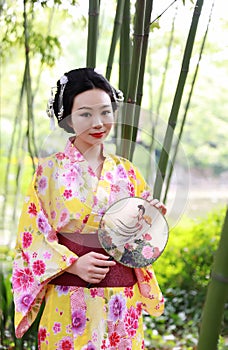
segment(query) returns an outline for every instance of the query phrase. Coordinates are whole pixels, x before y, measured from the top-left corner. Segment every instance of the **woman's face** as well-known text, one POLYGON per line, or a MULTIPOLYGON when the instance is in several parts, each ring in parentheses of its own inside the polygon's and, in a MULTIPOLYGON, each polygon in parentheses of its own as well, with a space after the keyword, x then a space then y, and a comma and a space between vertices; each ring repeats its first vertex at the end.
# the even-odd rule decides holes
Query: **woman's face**
POLYGON ((73 128, 75 132, 76 136, 76 140, 77 146, 82 147, 79 149, 85 151, 96 144, 102 143, 109 133, 112 127, 114 120, 114 116, 112 108, 111 100, 108 94, 104 91, 100 89, 94 89, 92 90, 88 90, 82 93, 77 95, 74 99, 71 116, 71 120, 70 124, 73 128))

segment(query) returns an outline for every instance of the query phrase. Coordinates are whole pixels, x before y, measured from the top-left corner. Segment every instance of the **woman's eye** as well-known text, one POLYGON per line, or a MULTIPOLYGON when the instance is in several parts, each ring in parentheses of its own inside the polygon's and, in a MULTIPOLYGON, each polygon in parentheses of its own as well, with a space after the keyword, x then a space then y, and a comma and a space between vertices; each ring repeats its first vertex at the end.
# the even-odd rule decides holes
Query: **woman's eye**
POLYGON ((109 116, 112 114, 112 111, 108 110, 104 110, 102 113, 102 115, 109 116))
POLYGON ((85 113, 80 114, 80 116, 85 117, 89 117, 91 114, 87 112, 83 112, 85 113))

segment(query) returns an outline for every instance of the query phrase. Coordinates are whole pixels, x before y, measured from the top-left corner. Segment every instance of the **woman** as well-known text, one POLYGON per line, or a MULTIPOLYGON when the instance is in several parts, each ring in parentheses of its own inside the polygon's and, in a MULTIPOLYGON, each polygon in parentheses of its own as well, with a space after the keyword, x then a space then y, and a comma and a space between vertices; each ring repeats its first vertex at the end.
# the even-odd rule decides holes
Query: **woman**
MULTIPOLYGON (((108 256, 97 244, 96 232, 102 215, 109 206, 118 199, 129 196, 137 196, 150 199, 149 189, 139 171, 127 160, 117 156, 104 154, 103 142, 108 135, 114 122, 114 114, 121 96, 104 77, 91 68, 83 68, 69 71, 57 83, 57 90, 54 100, 49 101, 49 115, 53 118, 53 111, 61 128, 76 135, 70 138, 63 152, 59 152, 40 161, 24 204, 19 226, 12 281, 13 285, 15 306, 15 325, 17 337, 22 337, 35 319, 44 298, 45 306, 40 322, 38 337, 40 349, 140 349, 144 349, 142 314, 143 310, 154 316, 158 316, 163 312, 164 301, 151 266, 147 268, 132 269, 108 260, 108 256)), ((165 212, 165 207, 155 199, 151 203, 165 212)))

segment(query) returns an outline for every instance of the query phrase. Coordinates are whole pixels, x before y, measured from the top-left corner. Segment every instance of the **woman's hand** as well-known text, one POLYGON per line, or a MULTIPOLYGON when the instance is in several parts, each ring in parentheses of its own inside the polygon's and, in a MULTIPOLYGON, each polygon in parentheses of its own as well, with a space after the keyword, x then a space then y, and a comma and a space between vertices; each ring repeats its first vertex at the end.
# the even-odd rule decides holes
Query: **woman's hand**
POLYGON ((165 215, 167 211, 167 209, 165 205, 157 199, 154 199, 150 201, 150 204, 157 208, 158 209, 159 209, 163 216, 164 215, 165 215))
POLYGON ((66 271, 73 274, 77 275, 81 278, 87 282, 94 284, 101 282, 109 271, 109 268, 115 265, 115 261, 108 261, 108 256, 98 253, 94 252, 90 252, 78 258, 66 271))

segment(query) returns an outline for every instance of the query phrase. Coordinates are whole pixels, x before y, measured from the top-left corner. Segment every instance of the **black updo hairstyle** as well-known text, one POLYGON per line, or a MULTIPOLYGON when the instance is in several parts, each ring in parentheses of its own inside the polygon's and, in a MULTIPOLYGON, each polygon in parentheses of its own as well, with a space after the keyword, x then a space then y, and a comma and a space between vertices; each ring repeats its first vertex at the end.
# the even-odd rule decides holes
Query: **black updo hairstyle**
POLYGON ((72 70, 64 74, 68 80, 64 88, 62 104, 63 106, 63 114, 59 118, 59 104, 61 87, 60 80, 58 80, 57 85, 57 89, 54 100, 53 107, 55 115, 58 121, 59 126, 69 133, 74 133, 73 128, 69 124, 69 118, 71 114, 72 109, 75 96, 83 92, 97 88, 105 91, 110 97, 112 104, 113 111, 117 110, 117 102, 119 98, 119 92, 111 86, 107 79, 100 74, 96 72, 93 68, 80 68, 78 69, 72 70))

